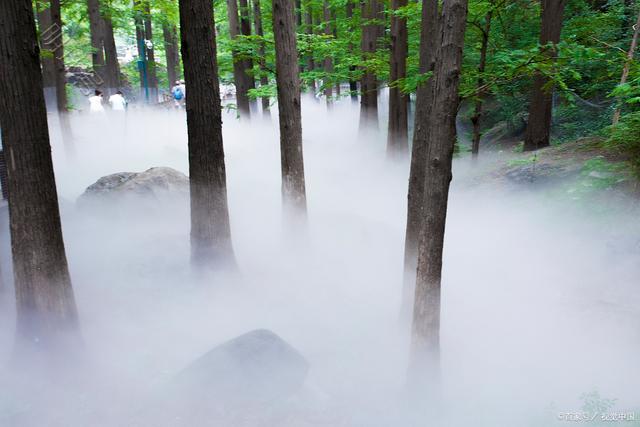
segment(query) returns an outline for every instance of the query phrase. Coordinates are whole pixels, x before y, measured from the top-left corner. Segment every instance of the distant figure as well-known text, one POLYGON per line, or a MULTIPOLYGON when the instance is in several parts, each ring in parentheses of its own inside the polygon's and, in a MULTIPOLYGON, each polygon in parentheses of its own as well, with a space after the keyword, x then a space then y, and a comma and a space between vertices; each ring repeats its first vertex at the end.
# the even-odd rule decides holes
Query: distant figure
POLYGON ((175 106, 179 108, 183 106, 185 101, 186 93, 185 84, 184 86, 184 81, 177 80, 172 88, 171 93, 174 99, 175 106))
POLYGON ((90 108, 90 112, 93 113, 100 113, 104 112, 102 91, 96 89, 94 93, 94 96, 89 97, 90 108))
POLYGON ((115 94, 110 96, 108 101, 113 111, 125 111, 127 106, 127 102, 124 97, 122 92, 118 90, 115 94))

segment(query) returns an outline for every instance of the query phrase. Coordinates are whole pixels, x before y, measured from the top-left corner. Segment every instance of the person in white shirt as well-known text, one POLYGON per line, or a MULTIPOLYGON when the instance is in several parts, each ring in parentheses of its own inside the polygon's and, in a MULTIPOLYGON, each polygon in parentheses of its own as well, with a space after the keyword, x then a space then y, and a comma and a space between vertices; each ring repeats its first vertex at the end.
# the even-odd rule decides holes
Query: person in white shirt
POLYGON ((121 91, 117 91, 115 94, 110 96, 108 101, 113 111, 125 111, 126 109, 127 103, 121 91))
POLYGON ((103 101, 102 91, 96 89, 94 93, 94 96, 89 97, 90 108, 90 112, 93 113, 100 113, 104 112, 104 108, 102 103, 103 101))

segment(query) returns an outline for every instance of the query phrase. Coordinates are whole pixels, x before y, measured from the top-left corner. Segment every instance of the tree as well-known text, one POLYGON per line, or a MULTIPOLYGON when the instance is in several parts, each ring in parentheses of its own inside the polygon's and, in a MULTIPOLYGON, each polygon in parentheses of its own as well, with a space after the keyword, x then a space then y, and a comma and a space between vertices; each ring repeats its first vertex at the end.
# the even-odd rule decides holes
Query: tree
POLYGON ((306 195, 303 156, 299 73, 297 56, 296 37, 296 30, 293 0, 273 0, 272 5, 273 10, 272 15, 276 57, 276 73, 280 134, 282 185, 282 192, 285 206, 290 207, 301 213, 306 213, 306 195))
POLYGON ((115 92, 120 85, 120 73, 115 42, 110 10, 110 2, 107 0, 105 5, 101 5, 100 0, 87 0, 91 43, 92 51, 92 63, 94 72, 96 76, 97 87, 106 88, 108 93, 115 92))
MULTIPOLYGON (((373 71, 365 65, 360 87, 361 93, 360 127, 365 128, 369 126, 377 126, 378 122, 378 101, 377 78, 373 71)), ((366 0, 361 3, 361 17, 363 21, 362 28, 361 50, 365 61, 369 59, 375 54, 377 47, 377 41, 379 33, 379 25, 377 21, 379 18, 380 6, 377 0, 366 0)))
POLYGON ((408 99, 399 86, 398 82, 406 77, 406 72, 408 49, 408 35, 406 18, 397 15, 399 9, 407 6, 407 0, 391 0, 391 42, 390 65, 389 110, 389 122, 388 127, 387 150, 389 154, 396 155, 408 152, 408 99))
POLYGON ((112 18, 112 0, 106 0, 104 6, 101 10, 102 23, 103 27, 103 37, 104 59, 105 60, 104 71, 105 84, 109 93, 114 94, 121 86, 120 69, 117 55, 112 18))
MULTIPOLYGON (((329 80, 329 77, 333 71, 333 62, 331 56, 327 55, 324 59, 324 67, 325 77, 323 82, 324 90, 324 94, 326 99, 327 105, 331 105, 332 101, 333 92, 332 91, 332 86, 329 80)), ((323 7, 324 35, 328 37, 332 36, 331 23, 331 12, 328 0, 323 0, 323 7)))
MULTIPOLYGON (((640 31, 640 13, 638 15, 636 23, 633 27, 633 35, 629 50, 628 49, 626 60, 623 69, 619 85, 624 85, 627 81, 629 74, 631 62, 632 62, 634 57, 635 51, 637 47, 638 42, 638 38, 640 31)), ((619 122, 621 111, 619 105, 614 112, 612 122, 614 126, 619 122)))
MULTIPOLYGON (((265 48, 264 34, 262 22, 262 17, 260 5, 260 0, 253 0, 253 10, 254 24, 256 36, 260 37, 258 49, 259 60, 258 63, 260 71, 260 86, 263 87, 267 86, 269 82, 266 66, 266 62, 265 57, 266 53, 265 48)), ((262 112, 265 117, 270 118, 270 98, 264 95, 261 99, 262 112)))
MULTIPOLYGON (((407 204, 407 223, 405 235, 403 295, 403 313, 410 311, 414 288, 417 263, 419 234, 422 227, 424 184, 426 165, 426 152, 429 141, 429 129, 430 123, 428 119, 430 115, 433 79, 429 78, 426 82, 417 86, 415 121, 415 127, 413 136, 407 204)), ((436 50, 437 46, 436 41, 439 34, 438 0, 423 0, 421 16, 421 22, 419 71, 422 76, 434 71, 436 50)))
MULTIPOLYGON (((238 0, 240 8, 240 26, 241 34, 246 37, 251 37, 251 20, 249 14, 248 0, 238 0)), ((247 86, 248 90, 255 89, 255 80, 252 73, 253 69, 253 61, 250 55, 244 61, 244 68, 247 80, 247 86)), ((257 102, 253 99, 249 99, 249 101, 251 108, 255 108, 257 102)))
POLYGON ((78 322, 75 302, 65 253, 51 153, 38 45, 31 0, 0 1, 0 121, 2 125, 2 139, 6 157, 10 160, 8 177, 11 244, 16 292, 17 336, 20 343, 33 346, 64 345, 63 340, 78 333, 78 322))
POLYGON ((167 66, 168 87, 171 88, 180 77, 179 65, 180 63, 178 37, 176 25, 167 21, 164 21, 162 26, 166 60, 167 66))
POLYGON ((215 24, 212 3, 208 0, 179 0, 181 47, 187 93, 186 106, 188 138, 191 214, 191 257, 193 265, 209 267, 231 263, 235 265, 231 237, 227 196, 222 127, 219 81, 217 71, 215 24))
MULTIPOLYGON (((314 34, 313 27, 314 29, 313 18, 313 8, 311 0, 307 0, 306 6, 305 21, 305 31, 308 36, 312 36, 314 34)), ((307 71, 315 71, 315 63, 313 55, 313 51, 307 55, 307 71)), ((316 90, 315 78, 310 81, 313 93, 315 94, 316 90)))
MULTIPOLYGON (((357 91, 358 91, 357 80, 353 76, 356 71, 356 67, 352 65, 349 68, 349 83, 350 97, 353 102, 357 102, 358 98, 357 91)), ((347 28, 349 32, 353 31, 352 24, 353 20, 354 4, 354 0, 346 0, 346 11, 347 28)), ((349 42, 348 48, 349 52, 353 51, 354 47, 353 43, 349 42)))
POLYGON ((92 53, 92 60, 93 70, 96 76, 96 81, 101 88, 104 85, 105 79, 104 69, 105 65, 105 61, 103 43, 103 23, 100 11, 100 4, 99 0, 87 0, 90 33, 90 37, 92 53))
POLYGON ((144 9, 143 8, 144 31, 145 43, 146 63, 147 81, 151 96, 152 101, 155 103, 158 99, 158 82, 154 49, 150 4, 149 0, 144 0, 142 5, 144 9))
POLYGON ((490 33, 493 10, 490 9, 485 16, 484 26, 480 27, 481 35, 481 39, 480 58, 478 68, 478 75, 476 97, 474 104, 474 113, 471 120, 473 126, 472 145, 472 154, 473 158, 477 158, 479 151, 479 146, 481 137, 480 126, 480 122, 482 114, 482 110, 483 102, 482 97, 485 83, 484 79, 484 75, 486 67, 488 45, 490 33))
POLYGON ((433 78, 430 113, 428 117, 418 117, 417 120, 427 120, 429 124, 426 136, 428 143, 426 147, 423 204, 424 221, 420 233, 418 262, 413 316, 411 365, 418 373, 437 374, 439 363, 440 305, 442 260, 449 187, 452 176, 452 158, 456 136, 456 119, 459 101, 458 87, 461 69, 467 9, 467 0, 449 0, 444 3, 439 27, 438 46, 433 78))
MULTIPOLYGON (((250 115, 250 104, 248 95, 248 91, 250 87, 250 78, 246 72, 246 63, 240 54, 235 44, 232 48, 233 64, 233 72, 236 89, 236 98, 239 115, 249 117, 250 115)), ((241 33, 240 30, 240 23, 238 17, 238 6, 236 0, 227 0, 227 9, 230 37, 233 43, 241 33)))
MULTIPOLYGON (((550 134, 552 114, 552 97, 553 89, 549 79, 538 71, 534 77, 529 110, 529 115, 524 144, 524 151, 533 151, 550 145, 550 134)), ((554 61, 556 54, 555 44, 559 43, 562 28, 563 14, 566 0, 542 0, 540 43, 541 47, 541 54, 548 57, 550 61, 554 61)))

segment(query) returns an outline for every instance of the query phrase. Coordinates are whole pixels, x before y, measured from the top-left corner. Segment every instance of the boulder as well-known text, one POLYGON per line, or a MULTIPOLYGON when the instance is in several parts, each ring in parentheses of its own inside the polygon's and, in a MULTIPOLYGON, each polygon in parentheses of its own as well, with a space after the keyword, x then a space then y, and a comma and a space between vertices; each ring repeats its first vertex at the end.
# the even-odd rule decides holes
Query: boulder
POLYGON ((99 179, 93 184, 88 187, 78 200, 79 205, 94 202, 116 202, 128 199, 139 199, 155 201, 175 198, 176 195, 188 195, 189 189, 189 178, 181 172, 168 167, 154 167, 142 172, 120 172, 105 176, 99 179))

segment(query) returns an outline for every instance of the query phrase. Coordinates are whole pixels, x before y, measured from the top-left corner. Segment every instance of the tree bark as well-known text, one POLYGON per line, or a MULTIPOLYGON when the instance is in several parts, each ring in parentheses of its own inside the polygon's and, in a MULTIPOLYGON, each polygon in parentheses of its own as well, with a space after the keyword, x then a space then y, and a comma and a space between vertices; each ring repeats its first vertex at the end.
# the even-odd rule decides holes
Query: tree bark
POLYGON ((19 343, 44 350, 50 346, 67 345, 66 339, 76 336, 78 325, 77 312, 64 247, 48 130, 38 45, 31 0, 0 1, 0 118, 4 151, 7 161, 11 242, 16 292, 17 336, 19 343))
MULTIPOLYGON (((239 0, 241 24, 241 34, 244 36, 251 36, 251 22, 249 10, 248 0, 239 0)), ((247 85, 248 89, 256 89, 253 73, 253 60, 249 57, 244 60, 244 68, 247 80, 247 85)), ((254 110, 257 104, 255 100, 249 99, 250 105, 254 110)))
POLYGON ((42 75, 46 105, 48 110, 52 110, 56 104, 55 96, 56 74, 54 59, 54 53, 55 45, 61 42, 62 28, 56 28, 53 24, 52 17, 51 4, 43 3, 36 3, 37 10, 37 17, 39 26, 40 34, 41 57, 42 75))
MULTIPOLYGON (((630 70, 630 66, 634 56, 636 48, 637 50, 639 31, 640 33, 640 14, 638 14, 637 20, 635 26, 633 26, 634 31, 633 36, 630 47, 627 54, 627 59, 624 65, 619 85, 622 85, 626 83, 630 70)), ((612 123, 615 126, 619 122, 621 110, 619 105, 614 112, 612 123)))
POLYGON ((442 261, 449 187, 452 176, 452 158, 456 136, 456 118, 459 101, 458 85, 461 68, 467 10, 467 0, 449 0, 444 2, 433 78, 430 115, 427 119, 429 124, 426 136, 425 171, 423 203, 423 214, 424 220, 420 233, 419 251, 413 317, 411 353, 411 371, 416 374, 418 380, 437 381, 439 370, 440 305, 442 261))
MULTIPOLYGON (((540 73, 536 73, 534 79, 527 128, 525 134, 524 151, 533 151, 550 145, 550 134, 552 115, 552 99, 553 89, 548 87, 549 79, 540 73)), ((559 43, 562 26, 563 14, 566 0, 542 0, 540 44, 542 48, 541 54, 548 56, 550 61, 555 61, 556 51, 555 45, 559 43), (550 42, 553 47, 546 47, 550 42)))
MULTIPOLYGON (((268 86, 269 82, 266 66, 265 57, 265 43, 263 39, 264 37, 260 0, 253 0, 253 11, 255 34, 261 38, 260 43, 258 48, 260 76, 260 87, 268 86)), ((270 98, 264 95, 261 99, 261 105, 263 114, 266 118, 270 118, 270 98)))
POLYGON ((96 83, 97 87, 102 88, 105 82, 105 73, 104 75, 105 62, 103 42, 103 36, 104 28, 101 16, 99 0, 87 0, 88 11, 90 32, 90 37, 92 52, 92 64, 96 79, 96 83))
POLYGON ((208 0, 179 0, 181 36, 181 47, 187 95, 186 102, 187 119, 191 208, 191 257, 193 265, 199 267, 213 267, 231 264, 235 266, 231 237, 227 197, 226 178, 222 132, 221 104, 217 65, 215 27, 212 2, 208 0))
POLYGON ((117 56, 117 52, 111 15, 105 13, 103 16, 104 36, 103 40, 105 59, 105 65, 104 69, 105 79, 105 84, 108 89, 108 94, 113 94, 121 88, 120 68, 117 56))
MULTIPOLYGON (((422 227, 422 218, 424 183, 426 167, 426 149, 429 142, 430 112, 432 105, 432 93, 433 77, 417 87, 415 118, 411 157, 407 207, 407 223, 405 237, 403 294, 402 313, 410 313, 413 298, 417 260, 419 234, 422 227)), ((421 74, 434 71, 436 50, 437 46, 436 42, 439 32, 438 0, 423 0, 421 17, 422 27, 420 39, 420 49, 419 68, 421 74)))
MULTIPOLYGON (((333 71, 333 62, 331 56, 324 57, 324 66, 325 78, 323 79, 324 93, 327 103, 327 105, 331 105, 333 93, 331 80, 329 76, 333 71)), ((327 0, 323 0, 323 10, 324 32, 325 37, 332 36, 331 23, 331 10, 327 0)))
POLYGON ((149 101, 149 90, 147 70, 147 63, 145 41, 144 24, 142 6, 139 0, 133 0, 134 18, 134 22, 136 30, 136 40, 138 51, 138 63, 140 86, 144 93, 146 103, 149 101))
MULTIPOLYGON (((365 68, 360 84, 361 94, 360 128, 377 127, 378 123, 377 82, 377 77, 371 70, 365 68)), ((361 48, 364 60, 370 59, 375 53, 377 49, 377 39, 379 32, 379 25, 374 21, 378 19, 379 7, 378 0, 366 0, 361 3, 361 17, 363 21, 362 30, 361 48)))
MULTIPOLYGON (((395 16, 392 12, 391 19, 391 39, 390 62, 390 78, 391 84, 389 88, 389 116, 387 146, 387 153, 393 156, 403 155, 408 152, 408 98, 400 89, 397 84, 398 80, 406 78, 406 69, 408 50, 408 32, 406 19, 395 16)), ((394 12, 407 5, 407 0, 391 0, 391 7, 394 12)))
POLYGON ((155 103, 158 101, 158 87, 157 70, 154 51, 155 47, 153 43, 153 37, 151 17, 150 4, 149 0, 145 0, 143 4, 144 8, 144 38, 152 43, 150 44, 145 43, 147 79, 152 102, 155 103))
POLYGON ((165 49, 165 53, 167 65, 167 73, 169 90, 173 87, 180 76, 179 67, 179 50, 177 30, 176 26, 174 24, 167 22, 163 22, 163 36, 165 49))
MULTIPOLYGON (((246 73, 244 60, 240 58, 237 48, 232 48, 234 81, 236 88, 236 99, 239 116, 243 116, 250 117, 250 106, 248 94, 249 86, 249 78, 246 73)), ((240 22, 238 16, 238 5, 236 0, 227 0, 227 9, 230 37, 233 43, 240 34, 240 22)))
POLYGON ((276 75, 279 113, 281 160, 282 184, 282 191, 285 207, 290 208, 301 214, 306 214, 306 196, 303 155, 300 94, 300 86, 297 56, 294 0, 273 0, 273 26, 276 56, 276 75))
POLYGON ((481 133, 480 129, 483 103, 484 88, 484 74, 486 67, 488 44, 490 33, 493 10, 489 10, 485 17, 485 22, 482 31, 482 37, 478 70, 479 75, 477 83, 476 99, 474 103, 474 113, 471 120, 473 126, 472 147, 472 158, 477 158, 479 151, 479 146, 481 137, 481 133))

